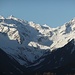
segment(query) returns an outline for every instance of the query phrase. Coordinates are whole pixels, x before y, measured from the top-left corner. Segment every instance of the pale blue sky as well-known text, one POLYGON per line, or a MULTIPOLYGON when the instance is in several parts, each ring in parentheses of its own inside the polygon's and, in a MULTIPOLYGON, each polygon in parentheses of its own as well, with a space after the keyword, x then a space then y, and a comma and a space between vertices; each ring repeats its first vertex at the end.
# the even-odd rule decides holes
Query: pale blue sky
POLYGON ((51 27, 55 27, 63 25, 64 23, 69 21, 70 20, 75 17, 75 0, 0 0, 0 15, 3 15, 5 17, 9 17, 7 16, 13 15, 18 18, 23 19, 29 21, 35 21, 33 22, 38 23, 42 25, 45 24, 49 25, 51 27))

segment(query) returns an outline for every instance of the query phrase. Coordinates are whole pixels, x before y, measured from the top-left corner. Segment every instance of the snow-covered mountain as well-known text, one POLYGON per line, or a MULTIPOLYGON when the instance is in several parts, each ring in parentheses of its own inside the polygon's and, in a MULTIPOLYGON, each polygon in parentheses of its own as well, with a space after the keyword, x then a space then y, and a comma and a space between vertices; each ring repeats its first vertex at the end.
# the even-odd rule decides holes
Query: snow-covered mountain
MULTIPOLYGON (((33 62, 39 58, 49 50, 50 50, 50 47, 45 46, 39 43, 37 42, 39 42, 38 39, 43 35, 33 26, 36 26, 36 25, 35 23, 31 22, 29 22, 15 18, 16 17, 11 16, 7 18, 5 18, 1 16, 0 17, 0 48, 2 49, 8 54, 14 58, 22 65, 23 65, 27 66, 29 61, 29 64, 33 62)), ((37 25, 37 29, 38 28, 40 29, 41 26, 39 25, 37 25)))
MULTIPOLYGON (((68 43, 68 42, 74 38, 75 38, 75 18, 71 20, 67 23, 66 23, 62 26, 56 28, 52 28, 46 25, 46 24, 41 26, 40 24, 37 24, 31 21, 32 22, 30 22, 16 18, 15 17, 11 15, 12 16, 7 17, 9 18, 5 18, 2 16, 0 16, 0 48, 5 52, 11 57, 12 57, 16 60, 22 65, 26 66, 27 67, 29 66, 43 56, 47 55, 48 54, 55 49, 62 47, 68 43)), ((43 61, 41 59, 41 61, 39 63, 43 61)))
MULTIPOLYGON (((0 54, 1 60, 0 64, 2 70, 0 71, 4 72, 8 71, 9 72, 11 71, 15 74, 14 70, 15 71, 21 73, 23 73, 27 71, 29 72, 34 71, 45 71, 53 69, 57 69, 59 70, 64 65, 66 65, 66 63, 71 64, 69 63, 73 63, 74 66, 75 58, 74 60, 75 50, 75 41, 71 39, 75 39, 75 18, 73 19, 61 26, 56 28, 52 28, 46 25, 47 24, 43 25, 37 24, 31 21, 32 22, 30 22, 16 18, 12 15, 7 18, 5 18, 2 16, 0 16, 0 54), (5 64, 5 68, 2 68, 4 66, 5 64), (4 63, 6 60, 6 64, 4 63), (6 69, 7 67, 8 65, 8 69, 6 69), (68 58, 69 55, 69 60, 68 58), (12 66, 12 70, 11 68, 12 66)), ((71 68, 69 69, 74 69, 72 68, 71 68)))
MULTIPOLYGON (((62 47, 57 49, 57 50, 52 51, 51 54, 49 54, 44 57, 43 57, 39 60, 37 62, 43 59, 44 59, 41 63, 36 65, 37 66, 34 65, 30 67, 29 66, 29 70, 32 70, 32 67, 35 73, 35 71, 38 72, 44 72, 42 73, 46 72, 50 72, 57 73, 56 75, 62 75, 60 74, 65 75, 71 73, 69 74, 74 73, 75 73, 75 39, 72 39, 69 43, 62 47)), ((53 75, 55 75, 54 73, 53 75)))

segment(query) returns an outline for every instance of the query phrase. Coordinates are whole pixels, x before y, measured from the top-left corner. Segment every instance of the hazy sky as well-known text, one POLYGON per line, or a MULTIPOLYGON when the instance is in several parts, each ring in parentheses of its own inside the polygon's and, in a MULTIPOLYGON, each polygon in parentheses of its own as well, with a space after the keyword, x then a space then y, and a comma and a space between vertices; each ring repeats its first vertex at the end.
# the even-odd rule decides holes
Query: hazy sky
POLYGON ((33 21, 36 23, 42 24, 40 25, 46 24, 52 27, 56 27, 62 25, 66 22, 67 22, 73 18, 75 17, 75 0, 0 0, 0 15, 3 15, 5 17, 9 17, 7 16, 13 15, 18 18, 23 19, 29 21, 33 21))

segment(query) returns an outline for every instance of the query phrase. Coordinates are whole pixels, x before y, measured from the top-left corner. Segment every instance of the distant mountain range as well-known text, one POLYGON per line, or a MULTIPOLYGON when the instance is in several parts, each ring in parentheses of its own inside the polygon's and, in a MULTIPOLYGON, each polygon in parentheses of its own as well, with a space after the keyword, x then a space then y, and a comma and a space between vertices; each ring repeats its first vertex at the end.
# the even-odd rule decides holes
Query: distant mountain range
POLYGON ((21 74, 37 72, 46 72, 50 71, 55 73, 59 73, 59 70, 62 73, 66 73, 73 72, 71 73, 75 72, 75 40, 75 18, 71 20, 67 23, 66 23, 62 26, 56 28, 52 28, 46 25, 46 24, 41 26, 40 24, 37 24, 33 22, 30 22, 16 18, 12 15, 7 18, 5 18, 2 16, 0 16, 0 72, 3 74, 21 74))

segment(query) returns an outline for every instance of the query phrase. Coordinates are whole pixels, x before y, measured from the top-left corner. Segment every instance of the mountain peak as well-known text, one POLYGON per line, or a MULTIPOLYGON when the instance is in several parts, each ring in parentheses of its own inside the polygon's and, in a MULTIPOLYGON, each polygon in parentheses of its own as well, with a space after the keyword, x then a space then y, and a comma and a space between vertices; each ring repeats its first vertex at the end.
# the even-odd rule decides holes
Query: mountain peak
POLYGON ((14 17, 16 16, 11 15, 6 19, 11 19, 18 20, 18 18, 14 17))
POLYGON ((15 17, 12 15, 10 15, 10 17, 15 17))
POLYGON ((75 23, 75 17, 70 21, 73 22, 75 23))
POLYGON ((50 28, 51 27, 46 24, 45 24, 43 25, 42 26, 50 28))
POLYGON ((0 15, 0 19, 6 19, 1 15, 0 15))

